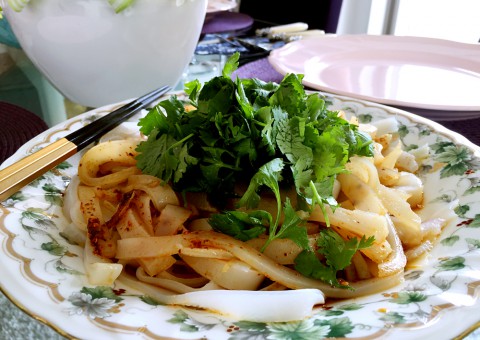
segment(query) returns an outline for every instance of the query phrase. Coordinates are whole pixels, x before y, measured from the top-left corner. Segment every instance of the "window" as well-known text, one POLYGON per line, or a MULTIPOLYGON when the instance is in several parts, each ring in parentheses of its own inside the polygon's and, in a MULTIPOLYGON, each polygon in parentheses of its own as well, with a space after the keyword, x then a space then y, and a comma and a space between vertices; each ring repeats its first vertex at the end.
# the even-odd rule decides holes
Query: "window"
POLYGON ((471 43, 478 43, 480 39, 480 1, 476 0, 344 0, 341 16, 340 15, 338 34, 347 34, 363 33, 374 34, 389 34, 440 38, 471 43))

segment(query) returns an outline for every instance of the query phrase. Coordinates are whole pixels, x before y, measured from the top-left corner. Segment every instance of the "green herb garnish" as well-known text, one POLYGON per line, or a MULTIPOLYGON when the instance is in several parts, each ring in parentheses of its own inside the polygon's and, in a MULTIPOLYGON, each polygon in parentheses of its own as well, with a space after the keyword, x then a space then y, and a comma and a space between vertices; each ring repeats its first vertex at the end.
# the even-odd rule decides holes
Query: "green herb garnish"
POLYGON ((346 268, 351 262, 352 257, 358 250, 370 247, 374 241, 374 236, 367 239, 363 236, 360 240, 356 237, 346 241, 336 233, 330 229, 323 229, 317 242, 318 248, 318 253, 324 256, 326 260, 324 265, 312 250, 305 250, 300 253, 295 260, 295 269, 302 274, 306 276, 321 280, 330 284, 330 285, 342 288, 349 288, 349 286, 341 283, 336 276, 337 272, 346 268))
MULTIPOLYGON (((231 198, 238 196, 235 192, 236 185, 243 182, 250 183, 245 192, 241 193, 237 208, 243 207, 245 211, 227 211, 211 217, 210 223, 215 230, 245 241, 265 233, 268 237, 263 249, 273 240, 279 238, 290 238, 309 253, 307 233, 302 221, 297 215, 297 210, 313 208, 317 203, 325 212, 325 204, 335 209, 337 203, 332 194, 335 176, 346 171, 345 164, 352 155, 373 156, 373 146, 370 137, 358 131, 356 126, 338 116, 338 112, 327 110, 324 98, 317 93, 306 93, 302 83, 303 75, 287 74, 279 84, 253 79, 231 79, 231 73, 237 69, 239 54, 235 53, 226 63, 222 75, 211 79, 202 86, 198 80, 185 84, 185 90, 194 109, 187 111, 183 102, 175 96, 161 102, 139 121, 140 131, 149 137, 138 146, 137 166, 145 173, 155 176, 171 184, 177 192, 206 192, 213 203, 220 207, 231 198), (272 191, 277 201, 277 213, 274 218, 268 212, 256 210, 264 189, 272 191), (280 194, 282 186, 295 188, 296 194, 295 200, 287 199, 282 201, 280 194), (284 223, 279 223, 281 216, 284 223)), ((327 277, 327 282, 335 282, 327 277)))

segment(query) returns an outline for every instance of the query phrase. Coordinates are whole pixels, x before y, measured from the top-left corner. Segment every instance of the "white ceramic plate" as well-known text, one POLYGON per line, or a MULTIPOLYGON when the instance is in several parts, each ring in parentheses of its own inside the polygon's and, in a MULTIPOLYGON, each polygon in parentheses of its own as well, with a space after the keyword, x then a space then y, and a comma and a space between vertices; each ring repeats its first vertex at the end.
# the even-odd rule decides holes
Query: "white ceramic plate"
MULTIPOLYGON (((65 223, 61 210, 62 193, 70 176, 75 174, 80 155, 76 155, 23 189, 0 205, 0 281, 2 289, 19 307, 68 337, 87 339, 200 339, 319 339, 325 337, 375 339, 387 337, 391 339, 452 338, 470 330, 480 319, 480 304, 476 301, 480 283, 480 149, 462 137, 428 120, 405 112, 380 105, 342 97, 329 97, 330 108, 344 110, 358 116, 361 122, 396 116, 401 125, 401 137, 409 148, 429 143, 432 151, 421 169, 420 176, 425 184, 425 206, 442 215, 447 206, 456 206, 457 217, 449 223, 431 254, 423 264, 412 268, 405 274, 405 283, 383 293, 357 299, 328 303, 325 308, 318 308, 312 318, 292 323, 257 323, 227 319, 219 315, 175 307, 159 306, 139 292, 122 286, 108 287, 89 287, 83 274, 82 249, 67 242, 60 234, 65 223)), ((4 166, 77 129, 97 116, 113 109, 113 105, 83 114, 50 129, 24 145, 4 166)), ((135 119, 125 125, 136 126, 135 119)))
POLYGON ((235 8, 237 4, 236 0, 208 0, 207 9, 207 14, 212 13, 231 10, 235 8))
POLYGON ((464 114, 473 114, 480 115, 480 45, 462 43, 438 39, 400 36, 346 35, 325 35, 325 36, 295 41, 273 51, 269 57, 269 62, 280 74, 293 73, 305 74, 304 84, 318 90, 391 105, 435 110, 460 111, 464 114))

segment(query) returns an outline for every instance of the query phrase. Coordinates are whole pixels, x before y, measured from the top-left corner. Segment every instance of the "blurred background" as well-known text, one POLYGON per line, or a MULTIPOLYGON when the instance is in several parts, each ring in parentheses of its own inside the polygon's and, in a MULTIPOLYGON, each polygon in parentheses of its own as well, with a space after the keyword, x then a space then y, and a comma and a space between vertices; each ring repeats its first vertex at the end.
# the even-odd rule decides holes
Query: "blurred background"
MULTIPOLYGON (((347 34, 385 34, 430 37, 447 39, 469 43, 478 43, 480 38, 480 21, 477 16, 480 11, 480 1, 476 0, 350 0, 307 1, 263 0, 261 8, 255 0, 238 0, 235 7, 228 8, 228 11, 243 13, 255 19, 255 27, 290 23, 299 21, 308 23, 310 29, 323 29, 326 33, 347 34)), ((20 106, 40 116, 50 127, 72 116, 85 111, 85 108, 64 98, 35 68, 22 51, 9 27, 5 19, 0 21, 0 100, 20 106)), ((209 59, 216 59, 210 55, 209 59)), ((213 6, 215 1, 211 0, 213 6)))

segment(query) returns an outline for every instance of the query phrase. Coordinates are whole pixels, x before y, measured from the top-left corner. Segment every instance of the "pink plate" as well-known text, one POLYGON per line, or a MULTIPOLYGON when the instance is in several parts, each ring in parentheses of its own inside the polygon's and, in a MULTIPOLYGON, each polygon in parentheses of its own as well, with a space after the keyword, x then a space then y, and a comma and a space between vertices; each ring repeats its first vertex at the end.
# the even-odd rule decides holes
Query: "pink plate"
POLYGON ((390 105, 436 110, 465 111, 480 111, 480 45, 462 43, 439 39, 401 36, 347 35, 326 35, 324 36, 295 41, 271 52, 269 60, 274 69, 284 75, 288 73, 304 74, 304 84, 314 89, 390 105))

